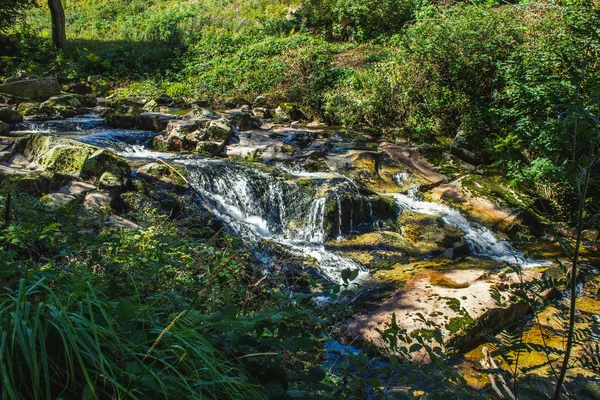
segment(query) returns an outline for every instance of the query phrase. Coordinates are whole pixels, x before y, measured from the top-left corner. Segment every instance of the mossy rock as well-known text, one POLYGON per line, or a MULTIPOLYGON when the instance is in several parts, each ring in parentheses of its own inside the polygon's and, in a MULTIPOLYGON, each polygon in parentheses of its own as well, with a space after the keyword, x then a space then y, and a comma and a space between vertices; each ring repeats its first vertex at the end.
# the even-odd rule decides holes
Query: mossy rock
POLYGON ((158 135, 152 139, 151 145, 153 150, 161 152, 165 152, 169 151, 169 148, 167 139, 162 135, 158 135))
POLYGON ((156 163, 150 163, 139 168, 137 172, 139 174, 144 174, 153 178, 161 182, 183 187, 187 186, 186 175, 186 170, 180 167, 169 167, 156 163))
POLYGON ((60 93, 60 87, 56 79, 49 77, 44 78, 32 79, 14 81, 0 85, 0 93, 5 93, 10 95, 19 96, 30 99, 47 99, 60 93))
POLYGON ((136 125, 136 116, 132 114, 127 113, 109 112, 105 117, 104 123, 108 126, 115 128, 126 129, 133 129, 136 125))
POLYGON ((199 142, 196 148, 196 152, 213 156, 222 153, 224 148, 224 143, 217 142, 211 141, 202 141, 204 142, 199 142))
POLYGON ((453 247, 462 240, 463 232, 458 229, 448 225, 443 222, 440 217, 405 211, 399 215, 397 221, 400 231, 405 238, 411 242, 416 249, 423 249, 425 253, 434 252, 440 252, 448 248, 453 247))
POLYGON ((40 107, 39 103, 25 102, 22 103, 18 105, 17 111, 21 114, 27 116, 35 115, 39 114, 39 107, 40 107))
POLYGON ((10 127, 7 123, 0 121, 0 136, 4 136, 8 135, 10 128, 10 127))
POLYGON ((227 121, 223 120, 210 121, 204 131, 205 133, 203 138, 206 140, 215 141, 228 141, 232 136, 234 132, 232 127, 227 121))
POLYGON ((88 145, 84 145, 74 141, 66 139, 60 139, 55 137, 36 134, 31 136, 28 142, 25 153, 28 158, 42 169, 71 176, 78 177, 88 157, 94 152, 94 148, 88 145))
POLYGON ((229 118, 231 125, 237 129, 243 131, 250 130, 259 126, 260 126, 260 122, 248 112, 237 112, 231 114, 229 118))
POLYGON ((40 134, 34 134, 29 137, 25 150, 25 155, 44 170, 89 180, 97 180, 106 172, 112 172, 123 184, 130 175, 131 170, 126 161, 112 152, 72 140, 53 136, 44 136, 40 134))
POLYGON ((128 163, 124 159, 109 151, 108 150, 95 148, 95 150, 85 161, 81 170, 81 179, 96 179, 103 176, 106 173, 110 173, 110 178, 118 181, 122 185, 124 185, 131 174, 131 169, 128 163))
POLYGON ((23 121, 23 116, 18 112, 17 111, 10 108, 0 108, 0 121, 4 122, 8 124, 17 123, 19 123, 23 121))

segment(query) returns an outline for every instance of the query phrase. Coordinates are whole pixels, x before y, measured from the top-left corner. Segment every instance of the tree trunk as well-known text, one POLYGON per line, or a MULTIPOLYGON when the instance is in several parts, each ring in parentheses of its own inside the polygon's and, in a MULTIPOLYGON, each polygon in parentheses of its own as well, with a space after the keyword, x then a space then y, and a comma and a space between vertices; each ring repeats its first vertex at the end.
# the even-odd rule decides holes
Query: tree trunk
POLYGON ((48 5, 50 9, 51 13, 52 21, 52 36, 54 45, 57 49, 64 48, 66 45, 67 40, 66 37, 66 20, 64 10, 62 5, 61 0, 48 0, 48 5))

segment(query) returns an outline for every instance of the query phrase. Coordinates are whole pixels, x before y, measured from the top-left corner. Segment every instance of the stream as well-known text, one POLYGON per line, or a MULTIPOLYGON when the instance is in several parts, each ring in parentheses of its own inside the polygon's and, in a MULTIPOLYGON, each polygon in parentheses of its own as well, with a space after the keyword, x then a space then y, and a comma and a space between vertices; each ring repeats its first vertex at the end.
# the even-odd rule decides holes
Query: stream
MULTIPOLYGON (((113 129, 102 126, 102 119, 93 115, 55 121, 22 123, 13 128, 22 133, 41 132, 69 137, 85 143, 109 149, 129 160, 164 160, 185 168, 189 183, 207 199, 215 216, 224 222, 234 233, 257 243, 263 240, 273 241, 285 247, 294 254, 314 259, 322 275, 334 282, 342 282, 341 273, 344 269, 359 270, 357 282, 366 280, 369 275, 365 266, 327 249, 326 242, 359 232, 379 230, 381 216, 373 212, 374 207, 373 198, 357 192, 357 184, 337 171, 323 172, 309 172, 298 166, 283 166, 279 169, 286 177, 277 177, 273 170, 252 167, 247 164, 220 159, 212 159, 201 156, 157 152, 150 149, 148 144, 157 133, 135 130, 113 129), (308 189, 302 180, 311 182, 308 189)), ((489 258, 526 268, 547 265, 546 261, 530 260, 508 242, 497 237, 491 230, 468 220, 457 210, 442 204, 421 201, 415 190, 407 193, 391 195, 398 209, 440 217, 443 222, 460 230, 473 255, 489 258)), ((406 173, 396 175, 396 181, 406 180, 406 173)))

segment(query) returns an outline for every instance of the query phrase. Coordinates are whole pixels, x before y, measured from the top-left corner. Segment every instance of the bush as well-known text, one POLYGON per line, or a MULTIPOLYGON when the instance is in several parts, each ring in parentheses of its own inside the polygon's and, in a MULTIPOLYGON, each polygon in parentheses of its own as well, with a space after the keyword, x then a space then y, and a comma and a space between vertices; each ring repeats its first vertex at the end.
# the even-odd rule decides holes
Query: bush
POLYGON ((308 0, 297 13, 297 17, 299 24, 313 30, 324 31, 327 37, 346 40, 350 39, 361 41, 376 38, 380 36, 389 36, 399 32, 407 23, 414 18, 416 8, 419 6, 419 0, 386 0, 382 1, 372 0, 308 0))

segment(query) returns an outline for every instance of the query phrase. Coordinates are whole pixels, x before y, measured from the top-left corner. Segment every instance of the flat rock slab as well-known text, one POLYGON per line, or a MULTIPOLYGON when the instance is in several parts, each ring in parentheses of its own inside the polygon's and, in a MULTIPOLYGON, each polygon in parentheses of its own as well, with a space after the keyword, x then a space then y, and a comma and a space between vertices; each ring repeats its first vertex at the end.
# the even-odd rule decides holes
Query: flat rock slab
POLYGON ((82 182, 73 181, 60 188, 59 193, 71 195, 79 198, 84 197, 87 193, 92 191, 96 189, 94 185, 82 182))
POLYGON ((22 153, 16 153, 18 154, 14 154, 11 158, 6 161, 6 166, 11 168, 20 169, 28 169, 31 163, 22 153))
POLYGON ((423 156, 413 149, 399 146, 390 142, 384 142, 381 143, 379 148, 395 160, 405 165, 414 173, 429 181, 433 185, 438 185, 449 180, 447 176, 441 174, 436 171, 434 166, 423 156))
POLYGON ((105 223, 106 225, 118 228, 125 229, 138 229, 141 227, 140 226, 131 221, 116 215, 111 215, 106 221, 105 223))
POLYGON ((232 144, 228 145, 226 151, 228 156, 235 156, 245 158, 251 156, 257 156, 264 160, 286 160, 291 159, 291 156, 285 152, 286 144, 280 140, 273 139, 269 133, 265 133, 264 131, 255 130, 253 131, 244 131, 239 134, 239 143, 232 144))
MULTIPOLYGON (((492 311, 503 311, 497 304, 492 296, 492 289, 502 283, 516 282, 518 277, 514 272, 506 270, 501 273, 473 269, 471 270, 435 271, 424 271, 408 281, 405 286, 397 291, 377 309, 366 315, 356 315, 347 324, 347 335, 351 338, 371 343, 378 348, 386 349, 386 344, 376 330, 386 330, 386 324, 391 323, 394 313, 399 327, 406 330, 408 334, 421 330, 439 329, 446 344, 452 341, 457 335, 466 333, 468 339, 474 343, 492 330, 502 328, 501 323, 506 323, 508 319, 497 314, 498 317, 483 326, 476 322, 492 311), (477 331, 469 331, 469 327, 476 327, 477 331)), ((425 354, 417 352, 413 357, 422 358, 425 354)), ((509 314, 514 311, 506 309, 509 314)))
POLYGON ((77 198, 71 195, 63 193, 52 193, 45 195, 42 199, 46 204, 49 208, 54 209, 66 206, 73 203, 77 202, 77 198))
POLYGON ((91 210, 96 210, 108 209, 111 205, 113 201, 113 197, 110 192, 102 190, 96 190, 86 194, 83 204, 84 208, 91 210))
POLYGON ((20 169, 14 168, 4 165, 0 164, 0 175, 27 175, 31 173, 31 171, 28 171, 20 169))

